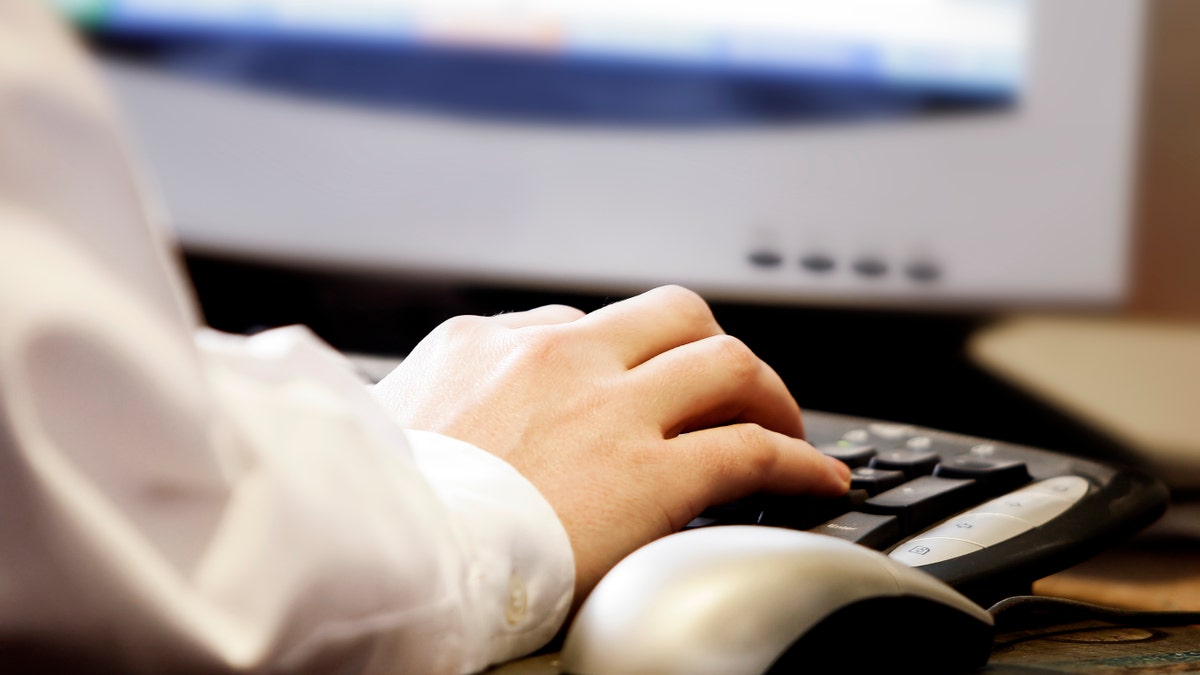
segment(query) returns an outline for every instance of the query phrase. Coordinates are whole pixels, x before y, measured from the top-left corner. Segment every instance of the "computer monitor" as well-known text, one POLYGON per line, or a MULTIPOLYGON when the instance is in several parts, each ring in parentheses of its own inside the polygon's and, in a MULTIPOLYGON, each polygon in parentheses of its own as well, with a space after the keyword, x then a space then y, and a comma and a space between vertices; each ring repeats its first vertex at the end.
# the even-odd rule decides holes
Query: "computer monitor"
POLYGON ((793 304, 1025 307, 1032 305, 1115 305, 1127 289, 1143 20, 1148 4, 1138 0, 348 0, 76 0, 60 2, 96 39, 108 75, 154 170, 183 243, 193 251, 326 270, 357 270, 457 281, 613 293, 679 282, 716 299, 793 304))

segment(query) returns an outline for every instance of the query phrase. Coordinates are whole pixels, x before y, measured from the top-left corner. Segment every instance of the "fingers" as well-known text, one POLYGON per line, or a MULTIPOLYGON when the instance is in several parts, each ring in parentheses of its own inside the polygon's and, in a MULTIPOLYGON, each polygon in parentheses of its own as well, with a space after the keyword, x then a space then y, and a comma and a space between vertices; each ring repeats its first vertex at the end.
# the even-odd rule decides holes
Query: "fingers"
POLYGON ((594 331, 602 336, 624 365, 631 368, 673 348, 723 333, 704 300, 693 292, 677 286, 665 286, 608 306, 593 312, 579 322, 579 327, 594 331))
POLYGON ((543 325, 553 325, 567 323, 577 320, 585 316, 584 312, 568 305, 548 305, 525 311, 500 314, 489 318, 496 324, 512 329, 543 325))
POLYGON ((779 376, 738 339, 720 334, 682 346, 656 356, 630 372, 634 386, 660 423, 665 435, 669 437, 684 431, 736 421, 756 423, 764 427, 793 437, 802 438, 804 431, 800 409, 779 376))
MULTIPOLYGON (((678 469, 673 475, 676 483, 663 491, 678 490, 690 497, 687 503, 699 505, 695 512, 710 504, 726 502, 753 492, 802 493, 831 497, 843 494, 849 489, 850 471, 845 465, 822 454, 806 442, 751 424, 738 424, 686 433, 668 442, 674 446, 673 451, 688 459, 678 462, 678 469)), ((688 519, 697 514, 689 511, 680 515, 679 520, 688 519)))

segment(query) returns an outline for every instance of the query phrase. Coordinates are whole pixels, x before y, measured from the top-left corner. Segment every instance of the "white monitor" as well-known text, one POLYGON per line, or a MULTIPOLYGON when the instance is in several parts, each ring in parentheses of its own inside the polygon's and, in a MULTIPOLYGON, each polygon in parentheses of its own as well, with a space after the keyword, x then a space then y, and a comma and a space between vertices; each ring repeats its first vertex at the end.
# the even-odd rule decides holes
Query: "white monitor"
POLYGON ((196 251, 285 264, 561 289, 615 292, 680 282, 715 298, 800 304, 956 306, 1115 305, 1127 290, 1142 31, 1148 4, 1140 0, 759 0, 126 0, 89 2, 63 2, 96 38, 112 81, 154 170, 184 244, 196 251))

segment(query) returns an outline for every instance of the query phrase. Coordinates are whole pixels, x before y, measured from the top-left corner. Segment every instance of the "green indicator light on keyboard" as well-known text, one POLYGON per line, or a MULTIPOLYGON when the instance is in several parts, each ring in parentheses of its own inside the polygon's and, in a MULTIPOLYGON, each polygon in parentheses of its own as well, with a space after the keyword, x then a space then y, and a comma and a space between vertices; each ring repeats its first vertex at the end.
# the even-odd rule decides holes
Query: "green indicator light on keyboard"
POLYGON ((837 446, 841 448, 850 448, 855 447, 855 443, 851 441, 842 439, 837 441, 837 446))

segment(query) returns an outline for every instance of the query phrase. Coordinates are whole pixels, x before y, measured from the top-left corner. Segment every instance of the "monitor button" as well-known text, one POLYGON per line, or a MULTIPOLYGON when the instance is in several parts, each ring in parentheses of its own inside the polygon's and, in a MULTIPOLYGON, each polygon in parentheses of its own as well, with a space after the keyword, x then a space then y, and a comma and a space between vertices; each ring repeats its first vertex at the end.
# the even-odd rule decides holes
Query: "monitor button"
POLYGON ((905 270, 908 277, 914 281, 926 283, 936 281, 941 278, 942 271, 939 265, 929 261, 918 261, 908 265, 905 270))
POLYGON ((822 254, 812 254, 804 256, 800 260, 800 265, 805 269, 812 272, 821 273, 825 273, 833 271, 836 266, 836 261, 830 256, 822 254))
POLYGON ((883 276, 888 272, 888 266, 883 260, 876 258, 863 258, 856 261, 853 266, 854 271, 862 276, 875 278, 883 276))
POLYGON ((783 256, 776 251, 767 249, 762 249, 753 251, 749 254, 748 259, 753 266, 764 268, 770 268, 779 266, 783 261, 783 256))

